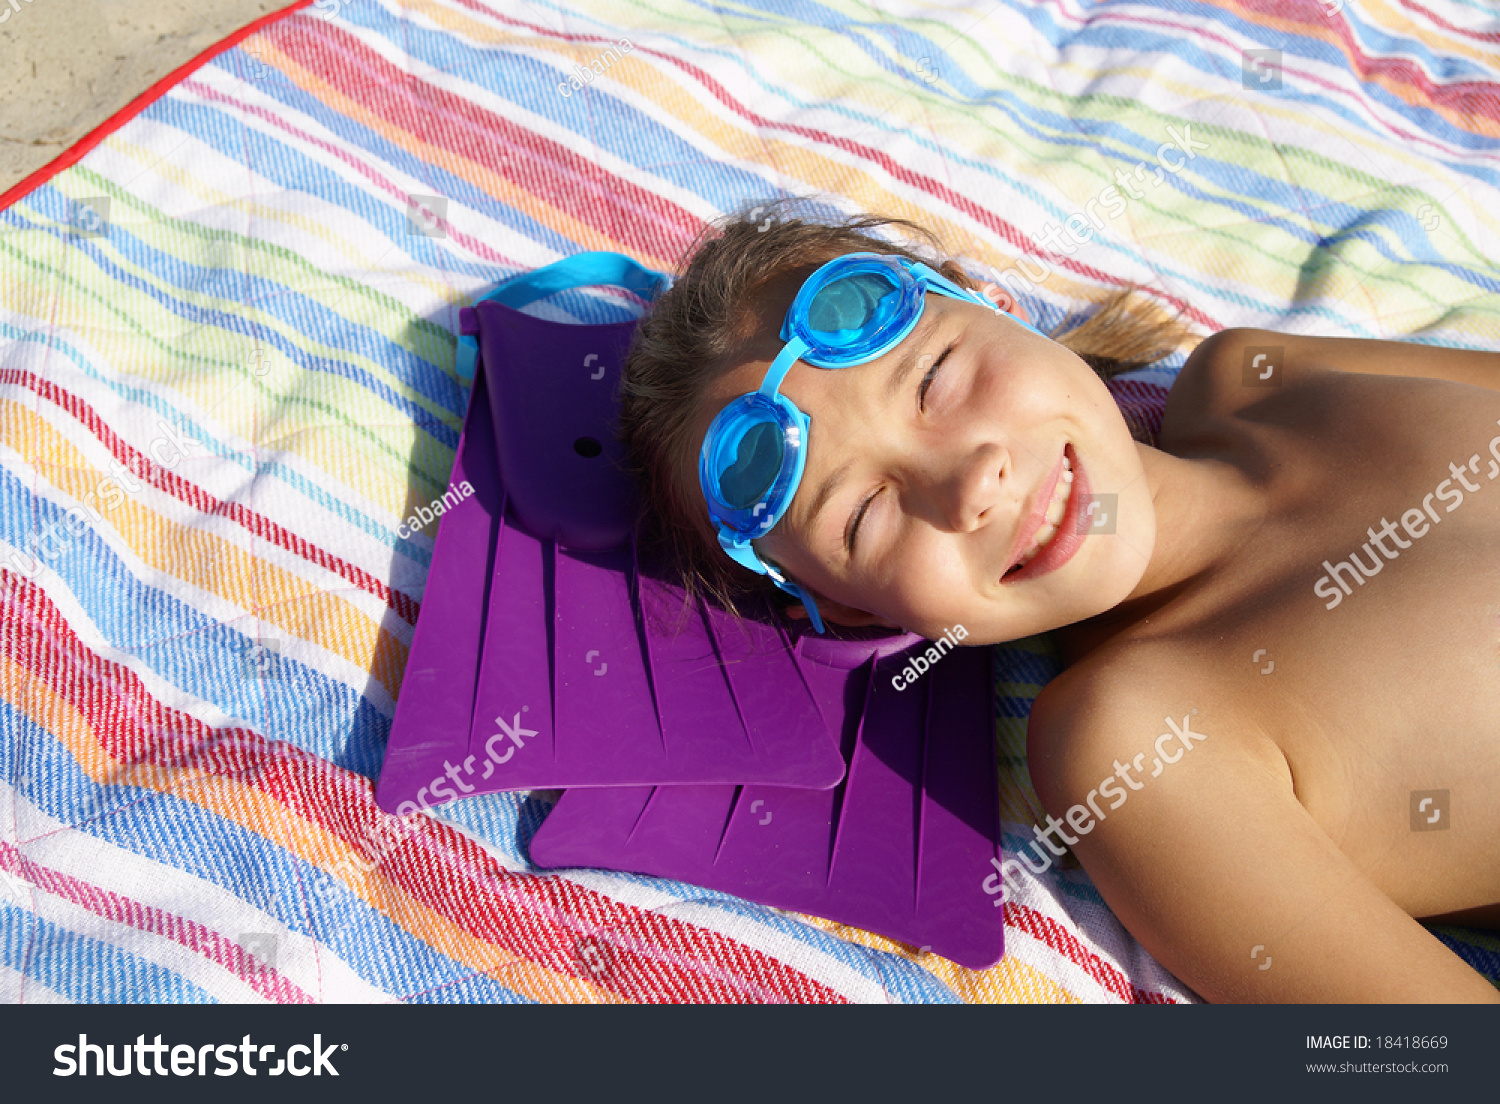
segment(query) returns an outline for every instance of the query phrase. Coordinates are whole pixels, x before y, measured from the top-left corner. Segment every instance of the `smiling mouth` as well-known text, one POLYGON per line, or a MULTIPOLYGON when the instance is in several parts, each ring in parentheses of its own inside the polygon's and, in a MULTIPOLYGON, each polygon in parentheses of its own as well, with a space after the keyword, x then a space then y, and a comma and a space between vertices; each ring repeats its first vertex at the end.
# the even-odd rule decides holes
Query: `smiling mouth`
POLYGON ((1055 536, 1065 515, 1073 489, 1074 475, 1071 460, 1065 452, 1063 459, 1063 469, 1057 481, 1042 524, 1031 539, 1029 547, 1003 575, 1007 577, 1021 570, 1045 548, 1055 536))

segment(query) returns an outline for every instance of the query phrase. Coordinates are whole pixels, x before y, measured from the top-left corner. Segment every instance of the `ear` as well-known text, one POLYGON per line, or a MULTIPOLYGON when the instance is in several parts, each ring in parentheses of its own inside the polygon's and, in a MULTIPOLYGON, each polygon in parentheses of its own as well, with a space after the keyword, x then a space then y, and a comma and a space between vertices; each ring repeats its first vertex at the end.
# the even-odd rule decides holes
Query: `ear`
MULTIPOLYGON (((856 609, 818 595, 816 599, 820 615, 825 622, 854 628, 872 626, 879 626, 898 631, 903 631, 900 626, 866 611, 856 609)), ((787 608, 786 613, 794 619, 804 620, 808 619, 808 615, 802 603, 792 603, 787 608)))
POLYGON ((977 285, 955 261, 947 260, 940 266, 939 271, 963 288, 980 292, 997 305, 1000 310, 1017 317, 1028 323, 1032 321, 1025 307, 1005 289, 993 283, 977 285))
POLYGON ((1010 293, 997 285, 991 284, 986 284, 981 291, 1002 311, 1029 323, 1032 321, 1026 308, 1010 293))

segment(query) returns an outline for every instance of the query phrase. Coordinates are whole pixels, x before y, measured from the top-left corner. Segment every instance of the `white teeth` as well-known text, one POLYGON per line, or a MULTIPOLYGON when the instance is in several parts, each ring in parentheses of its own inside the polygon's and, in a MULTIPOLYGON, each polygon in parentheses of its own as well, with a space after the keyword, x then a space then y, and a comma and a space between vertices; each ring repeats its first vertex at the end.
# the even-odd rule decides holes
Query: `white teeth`
POLYGON ((1064 456, 1064 469, 1054 491, 1046 513, 1044 522, 1034 535, 1031 548, 1017 562, 1017 566, 1023 566, 1036 556, 1057 532, 1066 509, 1074 476, 1070 461, 1064 456))
POLYGON ((1058 528, 1055 522, 1049 521, 1040 528, 1035 535, 1032 548, 1023 558, 1021 562, 1023 565, 1038 554, 1056 533, 1058 528))

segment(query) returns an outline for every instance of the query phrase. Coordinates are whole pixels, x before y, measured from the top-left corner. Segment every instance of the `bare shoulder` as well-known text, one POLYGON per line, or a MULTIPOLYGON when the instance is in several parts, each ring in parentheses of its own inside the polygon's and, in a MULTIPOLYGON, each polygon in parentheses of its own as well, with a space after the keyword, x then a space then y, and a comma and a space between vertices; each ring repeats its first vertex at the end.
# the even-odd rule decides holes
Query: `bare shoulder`
POLYGON ((1264 736, 1243 711, 1207 686, 1140 663, 1084 670, 1048 685, 1038 699, 1028 731, 1028 752, 1035 788, 1050 816, 1048 830, 1074 852, 1115 914, 1156 959, 1207 1000, 1217 1002, 1500 1001, 1497 991, 1379 890, 1337 847, 1297 800, 1291 776, 1266 755, 1264 736))
POLYGON ((1036 791, 1050 810, 1054 803, 1049 794, 1060 801, 1091 774, 1099 757, 1112 748, 1111 757, 1122 753, 1124 735, 1163 726, 1162 704, 1172 693, 1174 666, 1176 685, 1192 681, 1181 666, 1173 664, 1165 649, 1137 646, 1124 648, 1110 647, 1069 668, 1048 683, 1036 697, 1028 718, 1028 761, 1036 791))
POLYGON ((1320 372, 1331 372, 1433 379, 1500 391, 1500 351, 1454 349, 1415 342, 1374 339, 1323 337, 1236 326, 1206 337, 1189 355, 1169 395, 1163 427, 1168 419, 1225 417, 1266 397, 1274 386, 1298 382, 1320 372))

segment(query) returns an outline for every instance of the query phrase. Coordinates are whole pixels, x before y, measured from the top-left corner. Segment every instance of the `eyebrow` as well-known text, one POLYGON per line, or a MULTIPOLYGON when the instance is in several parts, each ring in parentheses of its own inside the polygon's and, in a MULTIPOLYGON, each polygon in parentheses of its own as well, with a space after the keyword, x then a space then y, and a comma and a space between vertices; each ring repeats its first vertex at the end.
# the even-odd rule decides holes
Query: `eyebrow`
MULTIPOLYGON (((940 317, 938 312, 924 310, 923 318, 901 343, 905 347, 888 379, 885 394, 886 402, 893 400, 919 361, 921 348, 925 345, 940 317)), ((805 515, 809 532, 814 529, 820 512, 846 478, 853 463, 852 458, 828 475, 818 488, 805 515)), ((846 529, 843 543, 845 552, 849 552, 846 529)))

